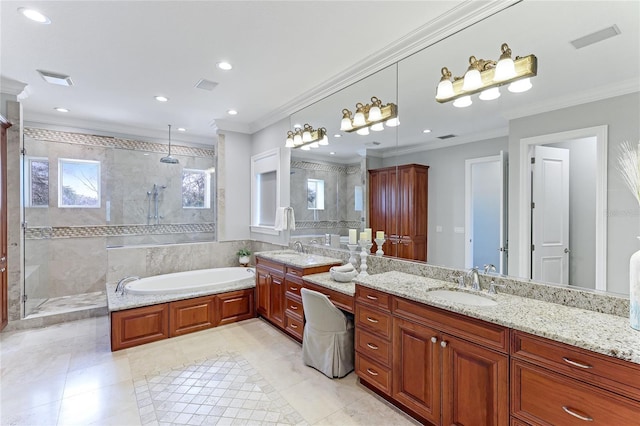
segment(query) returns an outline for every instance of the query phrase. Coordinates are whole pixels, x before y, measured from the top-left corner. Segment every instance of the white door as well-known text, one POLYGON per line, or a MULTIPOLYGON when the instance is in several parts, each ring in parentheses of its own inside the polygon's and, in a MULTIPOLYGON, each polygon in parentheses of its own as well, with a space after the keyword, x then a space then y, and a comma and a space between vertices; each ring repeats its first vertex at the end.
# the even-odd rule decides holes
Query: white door
POLYGON ((502 151, 500 155, 466 160, 465 189, 466 196, 465 207, 465 266, 469 268, 475 266, 482 267, 487 264, 494 264, 498 273, 506 274, 506 259, 505 204, 506 189, 505 185, 506 155, 502 151))
POLYGON ((534 149, 534 158, 532 166, 532 191, 531 216, 532 220, 531 237, 532 245, 531 249, 532 279, 561 284, 569 284, 569 150, 537 145, 534 149))

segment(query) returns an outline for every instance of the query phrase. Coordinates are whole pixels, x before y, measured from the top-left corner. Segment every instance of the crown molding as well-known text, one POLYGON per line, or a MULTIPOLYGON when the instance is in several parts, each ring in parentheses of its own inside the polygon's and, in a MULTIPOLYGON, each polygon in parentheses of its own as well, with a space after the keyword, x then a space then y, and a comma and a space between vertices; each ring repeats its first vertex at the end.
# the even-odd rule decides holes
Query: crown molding
POLYGON ((28 96, 27 84, 4 76, 0 76, 0 92, 6 94, 14 96, 21 99, 26 99, 28 96))
POLYGON ((252 132, 250 126, 246 123, 242 123, 225 120, 217 119, 210 122, 210 125, 215 131, 217 135, 220 132, 234 132, 248 134, 255 133, 252 132))
POLYGON ((386 67, 395 63, 460 31, 521 1, 517 0, 479 1, 467 0, 459 5, 388 45, 374 54, 367 57, 324 82, 305 92, 259 119, 248 124, 249 133, 254 133, 352 84, 365 78, 386 67))
POLYGON ((637 92, 640 92, 640 81, 636 79, 629 79, 603 86, 590 89, 586 89, 574 94, 554 98, 550 101, 541 102, 510 110, 503 115, 506 119, 510 120, 570 107, 637 92))

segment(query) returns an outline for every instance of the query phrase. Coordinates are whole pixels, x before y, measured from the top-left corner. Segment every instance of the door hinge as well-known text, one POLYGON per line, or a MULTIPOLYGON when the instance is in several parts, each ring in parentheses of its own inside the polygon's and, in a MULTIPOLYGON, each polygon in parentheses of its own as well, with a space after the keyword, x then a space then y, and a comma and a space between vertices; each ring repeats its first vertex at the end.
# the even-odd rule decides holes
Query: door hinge
POLYGON ((20 150, 20 154, 22 155, 26 155, 27 153, 26 148, 21 148, 20 150))
POLYGON ((28 224, 27 221, 23 221, 21 224, 22 229, 27 229, 28 224))
POLYGON ((535 157, 531 157, 531 164, 535 164, 535 157))
POLYGON ((535 251, 535 246, 533 243, 531 246, 531 251, 535 251))
POLYGON ((535 202, 531 202, 531 209, 534 209, 535 207, 535 202))
POLYGON ((27 301, 28 297, 27 294, 24 294, 22 297, 22 301, 23 303, 27 301))

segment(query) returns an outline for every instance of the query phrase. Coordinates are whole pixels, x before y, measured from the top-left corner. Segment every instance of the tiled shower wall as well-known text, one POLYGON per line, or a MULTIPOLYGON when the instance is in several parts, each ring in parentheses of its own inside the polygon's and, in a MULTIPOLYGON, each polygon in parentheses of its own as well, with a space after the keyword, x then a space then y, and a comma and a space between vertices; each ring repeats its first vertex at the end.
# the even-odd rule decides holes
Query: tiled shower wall
POLYGON ((360 164, 339 165, 297 160, 292 159, 291 164, 290 194, 291 200, 291 205, 294 209, 296 218, 296 228, 290 235, 320 235, 329 234, 348 235, 348 229, 353 228, 357 229, 362 227, 362 211, 355 211, 355 186, 362 186, 365 194, 363 179, 360 164), (307 179, 318 179, 324 181, 325 195, 325 210, 308 210, 307 205, 307 179))
POLYGON ((165 244, 215 240, 215 173, 212 174, 210 193, 212 207, 204 209, 187 209, 182 207, 182 169, 215 170, 216 160, 214 148, 198 148, 172 145, 172 154, 180 160, 180 164, 165 164, 158 161, 166 154, 167 146, 163 144, 117 138, 29 128, 24 128, 26 156, 47 158, 49 162, 49 207, 25 208, 25 219, 28 224, 25 234, 25 275, 28 297, 32 299, 56 297, 103 290, 108 273, 107 247, 147 244, 165 244), (99 208, 58 208, 58 158, 101 161, 101 200, 99 208), (158 199, 159 223, 147 216, 155 216, 155 203, 148 193, 153 191, 153 184, 167 188, 160 191, 158 199))

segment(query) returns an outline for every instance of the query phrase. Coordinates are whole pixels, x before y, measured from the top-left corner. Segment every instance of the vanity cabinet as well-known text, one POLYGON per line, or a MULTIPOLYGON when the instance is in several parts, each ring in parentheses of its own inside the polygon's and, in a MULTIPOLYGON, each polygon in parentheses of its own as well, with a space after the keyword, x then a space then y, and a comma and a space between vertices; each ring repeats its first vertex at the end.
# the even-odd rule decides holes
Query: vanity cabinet
POLYGON ((508 329, 503 327, 435 308, 360 286, 356 286, 356 372, 364 383, 375 388, 421 420, 434 424, 509 425, 509 382, 508 329), (384 353, 391 348, 390 354, 384 353))
POLYGON ((395 167, 369 170, 369 188, 370 226, 373 231, 385 230, 387 240, 383 246, 385 253, 405 259, 427 261, 427 211, 428 189, 428 166, 412 164, 395 167))
POLYGON ((301 267, 292 266, 256 255, 256 285, 257 313, 266 319, 274 325, 299 341, 303 339, 304 317, 300 289, 304 286, 303 275, 327 272, 332 266, 340 265, 340 262, 324 265, 301 267))
POLYGON ((637 425, 640 421, 640 373, 637 365, 512 329, 511 336, 511 384, 512 416, 522 424, 537 425, 557 424, 570 425, 579 425, 587 423, 597 425, 637 425))

